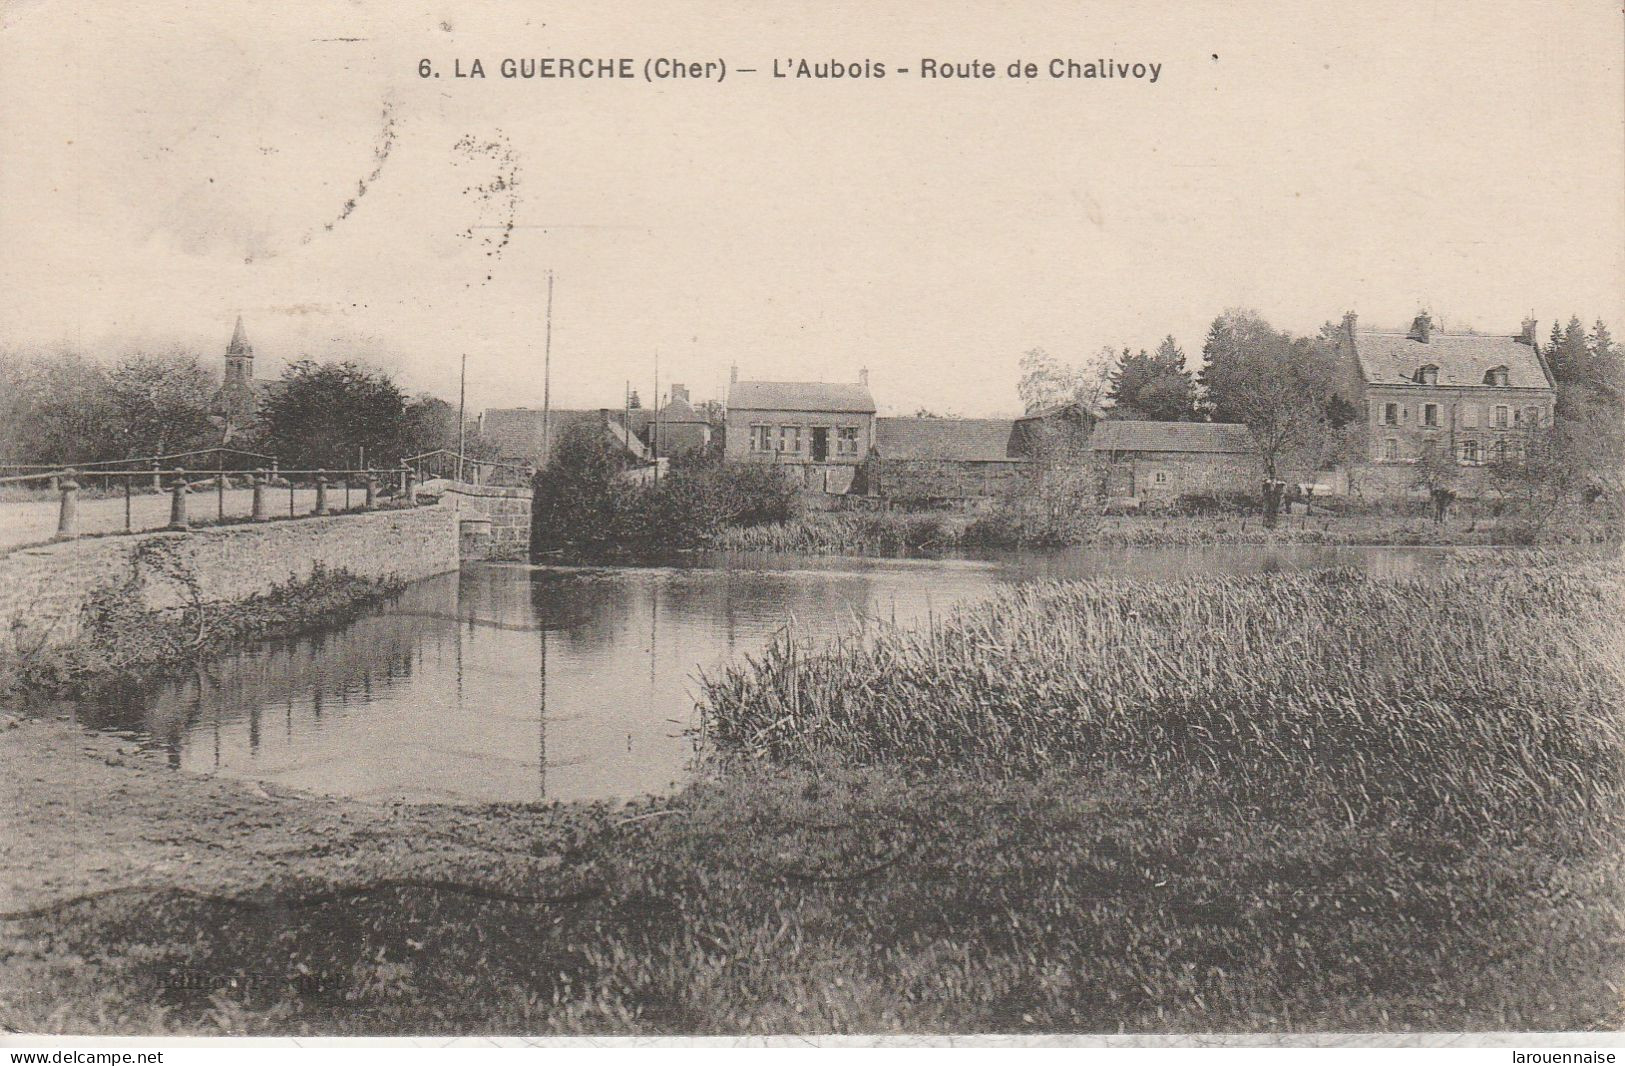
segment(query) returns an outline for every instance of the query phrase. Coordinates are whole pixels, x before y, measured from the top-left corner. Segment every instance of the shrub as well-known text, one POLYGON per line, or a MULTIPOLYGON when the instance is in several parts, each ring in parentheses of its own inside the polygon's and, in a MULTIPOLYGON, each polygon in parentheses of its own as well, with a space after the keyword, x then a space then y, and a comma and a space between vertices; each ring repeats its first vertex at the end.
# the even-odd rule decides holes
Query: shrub
POLYGON ((697 459, 676 464, 657 482, 631 479, 632 460, 596 425, 581 425, 567 431, 548 466, 535 476, 532 515, 532 555, 559 549, 576 556, 644 555, 705 546, 724 528, 790 521, 800 512, 796 490, 777 468, 754 464, 713 463, 697 459))
POLYGON ((1259 504, 1257 494, 1237 491, 1224 492, 1192 493, 1183 495, 1178 498, 1173 509, 1178 513, 1189 515, 1251 515, 1258 511, 1259 504))

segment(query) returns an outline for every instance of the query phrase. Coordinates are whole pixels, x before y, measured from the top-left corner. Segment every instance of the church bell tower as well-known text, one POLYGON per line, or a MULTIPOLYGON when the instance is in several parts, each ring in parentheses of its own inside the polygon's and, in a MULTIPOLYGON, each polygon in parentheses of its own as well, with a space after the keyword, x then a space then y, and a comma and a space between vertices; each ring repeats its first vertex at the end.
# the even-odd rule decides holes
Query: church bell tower
POLYGON ((249 387, 253 380, 253 349, 247 340, 242 318, 239 314, 236 320, 235 328, 225 353, 224 385, 228 388, 238 385, 249 387))

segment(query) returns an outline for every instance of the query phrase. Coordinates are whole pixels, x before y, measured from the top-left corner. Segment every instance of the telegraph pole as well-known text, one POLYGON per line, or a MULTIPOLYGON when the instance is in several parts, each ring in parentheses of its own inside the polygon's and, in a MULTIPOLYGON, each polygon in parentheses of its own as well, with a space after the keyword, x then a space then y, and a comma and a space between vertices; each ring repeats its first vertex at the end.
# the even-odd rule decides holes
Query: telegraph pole
POLYGON ((550 462, 551 448, 550 423, 550 355, 554 276, 550 269, 547 276, 547 299, 544 332, 543 456, 542 461, 544 468, 550 462))
POLYGON ((466 352, 462 354, 461 363, 458 414, 459 412, 457 471, 457 482, 463 482, 463 459, 465 443, 466 421, 466 362, 467 358, 466 352))
POLYGON ((659 481, 658 450, 658 436, 660 428, 659 377, 659 360, 658 349, 654 350, 654 390, 651 402, 653 406, 651 424, 650 451, 654 463, 653 478, 654 484, 658 486, 659 481))

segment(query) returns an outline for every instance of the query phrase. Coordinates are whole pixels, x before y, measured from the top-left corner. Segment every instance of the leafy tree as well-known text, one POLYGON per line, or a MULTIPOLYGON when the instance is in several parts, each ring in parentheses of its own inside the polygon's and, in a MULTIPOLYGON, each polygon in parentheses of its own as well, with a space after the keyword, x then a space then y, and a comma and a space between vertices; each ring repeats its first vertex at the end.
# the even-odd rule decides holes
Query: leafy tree
POLYGON ((1191 373, 1186 368, 1186 356, 1170 334, 1161 343, 1154 354, 1142 349, 1136 354, 1125 347, 1118 361, 1108 374, 1109 388, 1106 398, 1113 401, 1114 416, 1159 421, 1193 421, 1199 417, 1195 384, 1191 373))
MULTIPOLYGON (((408 402, 404 410, 399 450, 402 455, 390 457, 390 461, 407 456, 418 455, 438 450, 456 452, 459 442, 457 410, 454 405, 427 393, 421 393, 408 402)), ((493 442, 485 441, 480 437, 476 423, 470 422, 461 438, 464 455, 471 459, 494 461, 500 459, 500 448, 493 442)))
POLYGON ((1435 523, 1441 523, 1445 520, 1461 486, 1462 472, 1454 454, 1448 448, 1435 441, 1426 441, 1412 472, 1412 486, 1427 491, 1433 510, 1435 523))
POLYGON ((29 452, 27 427, 23 424, 26 412, 22 391, 25 379, 25 367, 19 351, 9 347, 0 347, 0 459, 19 461, 29 452))
POLYGON ((798 495, 795 485, 773 464, 711 463, 692 457, 671 465, 669 474, 654 485, 631 478, 636 463, 599 423, 589 421, 571 425, 558 439, 548 464, 534 479, 531 542, 533 556, 558 551, 585 558, 628 552, 656 552, 701 546, 723 526, 783 521, 797 513, 798 495))
POLYGON ((16 407, 20 415, 17 430, 21 452, 19 461, 53 464, 83 463, 124 457, 122 443, 109 393, 107 368, 77 353, 66 351, 37 356, 19 371, 16 407))
POLYGON ((537 472, 533 484, 531 547, 533 556, 561 548, 589 555, 620 545, 627 537, 627 517, 632 509, 635 489, 620 476, 632 465, 632 458, 605 433, 602 426, 590 421, 570 425, 555 442, 546 467, 537 472))
POLYGON ((200 364, 195 356, 178 353, 162 356, 139 353, 121 360, 107 378, 107 398, 124 457, 135 457, 165 454, 206 445, 214 439, 208 404, 216 386, 212 377, 200 364))
POLYGON ((1287 474, 1312 474, 1324 461, 1347 446, 1331 419, 1336 393, 1332 362, 1323 344, 1277 331, 1254 312, 1231 310, 1213 322, 1204 351, 1208 361, 1200 374, 1215 421, 1244 424, 1249 429, 1265 480, 1262 503, 1265 523, 1273 525, 1277 518, 1283 482, 1287 474))
POLYGON ((367 463, 388 465, 400 460, 405 436, 407 400, 397 385, 383 372, 366 369, 351 361, 319 363, 305 358, 289 365, 262 409, 265 449, 278 456, 285 469, 345 469, 355 467, 365 454, 367 463))
POLYGON ((1520 522, 1520 539, 1530 543, 1542 542, 1552 530, 1567 527, 1581 529, 1590 521, 1602 519, 1618 534, 1618 525, 1625 508, 1625 450, 1619 432, 1604 423, 1617 423, 1617 415, 1604 405, 1594 405, 1556 419, 1552 425, 1523 431, 1516 447, 1490 465, 1498 489, 1510 503, 1511 517, 1520 522))
POLYGON ((1092 409, 1098 406, 1106 391, 1106 374, 1115 355, 1108 345, 1084 364, 1076 365, 1065 363, 1040 348, 1030 349, 1022 358, 1020 365, 1022 374, 1018 387, 1018 395, 1026 413, 1065 403, 1076 402, 1092 409))
POLYGON ((1257 312, 1249 309, 1233 308, 1227 310, 1212 322, 1203 347, 1204 366, 1197 372, 1197 380, 1204 392, 1205 404, 1212 421, 1224 423, 1245 423, 1241 410, 1230 405, 1231 394, 1225 386, 1235 375, 1234 368, 1243 364, 1255 353, 1270 350, 1280 336, 1257 312))

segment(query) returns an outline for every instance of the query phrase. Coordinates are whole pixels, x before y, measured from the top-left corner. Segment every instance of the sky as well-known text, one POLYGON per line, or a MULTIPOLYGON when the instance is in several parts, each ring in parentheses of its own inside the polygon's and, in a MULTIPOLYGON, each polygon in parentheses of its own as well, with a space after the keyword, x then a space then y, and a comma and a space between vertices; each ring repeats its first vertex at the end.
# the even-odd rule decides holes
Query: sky
POLYGON ((1227 307, 1250 307, 1297 333, 1355 309, 1364 324, 1405 325, 1422 306, 1448 327, 1514 333, 1522 316, 1604 318, 1625 334, 1625 30, 1613 0, 1333 5, 1301 3, 929 3, 671 1, 660 5, 309 2, 269 5, 141 0, 112 20, 101 6, 24 0, 0 9, 0 346, 74 346, 107 357, 134 347, 192 349, 215 367, 240 313, 267 377, 292 358, 357 358, 388 370, 407 388, 456 400, 460 359, 468 357, 468 407, 542 405, 548 274, 553 276, 551 403, 561 407, 619 406, 628 380, 644 396, 679 381, 698 399, 724 396, 731 365, 746 379, 853 381, 865 367, 883 413, 1015 414, 1020 356, 1034 347, 1075 362, 1108 345, 1152 346, 1171 332, 1195 360, 1209 321, 1227 307), (723 82, 502 80, 502 57, 671 57, 728 62, 723 82), (1008 62, 1059 57, 1160 63, 1159 80, 1008 80, 1008 62), (773 61, 883 61, 885 79, 772 79, 773 61), (994 80, 920 79, 921 58, 996 63, 994 80), (479 57, 488 78, 453 78, 479 57))

